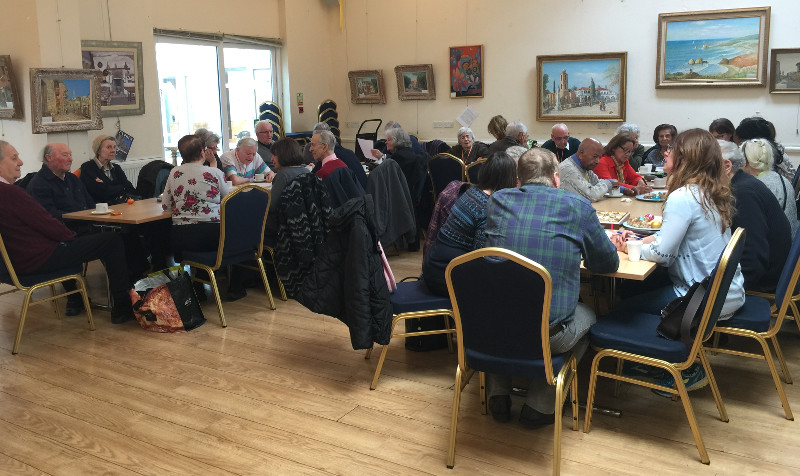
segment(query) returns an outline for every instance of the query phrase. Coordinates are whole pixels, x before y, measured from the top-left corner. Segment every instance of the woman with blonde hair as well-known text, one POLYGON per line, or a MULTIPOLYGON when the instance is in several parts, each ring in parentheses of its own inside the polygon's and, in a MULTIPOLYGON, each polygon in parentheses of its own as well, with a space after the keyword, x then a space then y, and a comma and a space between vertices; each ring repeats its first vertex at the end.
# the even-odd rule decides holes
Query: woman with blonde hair
MULTIPOLYGON (((660 230, 653 235, 643 239, 641 258, 657 263, 668 268, 670 285, 641 294, 624 301, 612 313, 624 316, 636 312, 642 312, 658 316, 663 308, 676 297, 684 296, 693 283, 701 281, 712 273, 723 250, 731 238, 731 226, 735 208, 730 186, 717 140, 707 130, 691 129, 678 134, 673 143, 665 146, 664 154, 668 193, 663 212, 663 222, 660 230)), ((727 319, 743 305, 745 296, 742 269, 738 266, 720 314, 720 320, 727 319)), ((688 391, 704 387, 708 383, 702 366, 696 364, 682 372, 688 391)), ((619 251, 627 252, 627 239, 637 239, 631 232, 612 236, 612 241, 619 251)), ((665 373, 651 376, 666 386, 673 386, 672 377, 665 373)), ((653 330, 658 326, 658 318, 654 317, 653 330)))
POLYGON ((116 139, 112 136, 103 134, 96 137, 92 143, 92 149, 94 153, 94 158, 82 164, 80 168, 80 178, 93 200, 97 203, 119 204, 124 202, 130 198, 139 199, 135 189, 119 165, 111 162, 115 158, 116 150, 116 139))
POLYGON ((798 217, 793 185, 787 178, 773 170, 774 162, 774 149, 767 139, 760 138, 747 140, 742 144, 741 149, 746 160, 743 171, 757 178, 764 183, 777 199, 790 224, 792 237, 793 239, 798 227, 798 217))

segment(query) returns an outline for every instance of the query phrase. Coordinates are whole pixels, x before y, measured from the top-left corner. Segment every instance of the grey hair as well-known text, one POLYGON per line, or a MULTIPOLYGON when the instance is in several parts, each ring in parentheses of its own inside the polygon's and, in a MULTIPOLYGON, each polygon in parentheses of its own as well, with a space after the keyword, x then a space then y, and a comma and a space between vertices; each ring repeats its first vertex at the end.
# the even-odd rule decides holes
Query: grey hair
POLYGON ((640 129, 637 124, 625 122, 618 127, 615 132, 615 135, 622 133, 628 133, 635 134, 640 137, 640 129))
POLYGON ((460 140, 461 136, 466 133, 470 135, 471 138, 474 142, 475 138, 473 132, 469 127, 462 127, 458 130, 457 135, 457 140, 460 140))
POLYGON ((743 168, 746 162, 745 156, 737 146, 733 142, 717 139, 721 151, 722 159, 730 161, 732 166, 731 169, 731 174, 735 173, 743 168))
POLYGON ((250 137, 244 137, 237 142, 237 147, 235 148, 250 147, 256 147, 259 145, 258 144, 255 139, 254 139, 250 137))
POLYGON ((526 147, 520 146, 512 146, 505 150, 505 153, 517 162, 522 155, 528 150, 526 147))
POLYGON ((394 128, 402 128, 402 127, 398 122, 390 120, 386 124, 384 128, 385 131, 387 131, 394 128))
POLYGON ((11 145, 7 142, 3 140, 0 140, 0 160, 1 162, 4 158, 4 156, 3 151, 6 146, 10 146, 11 145))
POLYGON ((506 128, 506 137, 515 137, 521 133, 527 133, 527 127, 523 123, 518 121, 515 121, 508 124, 506 128))
POLYGON ((386 130, 386 134, 387 138, 391 138, 394 144, 394 148, 412 147, 411 139, 408 133, 403 129, 399 127, 386 130))
POLYGON ((220 141, 220 137, 214 133, 204 128, 200 128, 195 131, 194 135, 198 136, 205 147, 214 144, 218 144, 220 141))
POLYGON ((336 138, 332 132, 325 130, 314 133, 319 136, 320 142, 327 145, 329 150, 332 152, 334 151, 336 143, 336 138))
POLYGON ((260 120, 254 127, 254 131, 257 130, 258 126, 259 126, 263 124, 267 124, 271 126, 273 129, 273 133, 274 131, 274 127, 272 127, 272 123, 266 120, 260 120))
POLYGON ((43 155, 42 158, 43 162, 47 163, 47 155, 48 155, 52 154, 53 150, 52 144, 47 144, 44 149, 43 155))
POLYGON ((323 122, 319 122, 314 125, 313 132, 328 131, 332 130, 331 129, 330 127, 327 123, 323 122))
POLYGON ((767 171, 772 170, 774 162, 774 156, 772 144, 766 139, 758 138, 746 140, 741 146, 741 150, 747 163, 753 168, 759 171, 767 171))

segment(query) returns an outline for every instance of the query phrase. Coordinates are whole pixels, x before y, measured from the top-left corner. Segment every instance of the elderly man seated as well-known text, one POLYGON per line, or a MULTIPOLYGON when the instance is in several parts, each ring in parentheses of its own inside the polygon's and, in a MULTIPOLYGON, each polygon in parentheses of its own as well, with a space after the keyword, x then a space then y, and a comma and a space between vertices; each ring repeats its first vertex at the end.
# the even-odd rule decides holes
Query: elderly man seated
MULTIPOLYGON (((354 152, 344 147, 336 141, 332 150, 335 156, 346 164, 349 169, 351 170, 362 187, 366 187, 367 177, 364 168, 354 152)), ((321 166, 321 162, 315 162, 313 155, 310 150, 311 146, 310 142, 304 145, 302 153, 305 164, 315 164, 312 171, 316 173, 321 166)), ((323 131, 331 131, 330 126, 322 121, 314 125, 313 133, 317 133, 323 131)))
POLYGON ((598 164, 603 152, 603 146, 597 139, 587 138, 582 141, 576 153, 559 164, 559 173, 561 180, 561 188, 582 196, 594 202, 602 199, 606 193, 611 191, 614 180, 601 179, 592 171, 598 164))
MULTIPOLYGON (((560 190, 558 161, 552 152, 539 148, 534 148, 525 153, 518 161, 518 174, 521 187, 499 190, 491 195, 486 218, 486 247, 501 247, 517 252, 539 263, 548 270, 554 283, 550 313, 550 347, 554 355, 574 350, 578 361, 589 345, 585 335, 596 320, 594 311, 579 301, 581 258, 590 271, 598 273, 611 273, 618 269, 619 257, 616 249, 606 235, 591 204, 585 198, 560 190)), ((531 386, 519 417, 520 424, 528 428, 535 428, 554 423, 555 387, 542 383, 531 386)), ((511 401, 510 396, 512 376, 488 374, 489 408, 495 420, 506 422, 510 419, 511 401)))
POLYGON ((51 143, 44 148, 43 164, 40 170, 27 186, 27 192, 52 216, 61 221, 62 215, 66 213, 84 210, 95 207, 94 201, 79 178, 71 173, 72 155, 70 148, 64 143, 51 143))
MULTIPOLYGON (((109 280, 109 285, 114 301, 111 317, 113 323, 122 323, 134 318, 129 293, 131 286, 128 276, 122 240, 118 234, 112 233, 97 234, 78 237, 60 221, 56 219, 20 187, 12 185, 20 176, 20 168, 23 163, 14 147, 7 142, 0 140, 0 229, 10 258, 16 271, 23 274, 46 273, 78 265, 84 262, 100 259, 105 265, 109 280)), ((79 294, 70 294, 67 302, 77 300, 82 302, 79 294)), ((74 285, 67 290, 75 289, 74 285)))
POLYGON ((552 126, 550 139, 544 143, 541 147, 551 151, 555 154, 558 161, 561 162, 575 153, 580 145, 580 140, 570 136, 569 130, 566 124, 559 123, 552 126))
POLYGON ((237 146, 234 150, 226 152, 220 157, 224 174, 236 186, 248 183, 254 181, 257 174, 264 174, 267 182, 271 182, 275 174, 267 166, 264 161, 258 153, 258 145, 256 141, 249 137, 244 137, 238 141, 237 146))
POLYGON ((488 154, 490 155, 496 152, 501 152, 513 146, 522 146, 527 148, 527 143, 528 137, 527 132, 527 128, 522 122, 510 122, 506 128, 506 135, 505 137, 494 142, 488 147, 488 154))

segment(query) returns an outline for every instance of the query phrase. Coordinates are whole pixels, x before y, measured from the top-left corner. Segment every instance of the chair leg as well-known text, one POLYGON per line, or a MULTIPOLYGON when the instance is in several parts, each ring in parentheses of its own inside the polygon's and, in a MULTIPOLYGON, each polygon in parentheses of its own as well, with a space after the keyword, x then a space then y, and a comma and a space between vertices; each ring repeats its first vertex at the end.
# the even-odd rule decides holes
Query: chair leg
MULTIPOLYGON (((614 396, 618 398, 619 396, 619 392, 621 387, 622 381, 618 380, 615 380, 614 385, 615 385, 614 390, 614 396)), ((624 362, 621 358, 617 358, 617 366, 616 371, 617 375, 621 375, 622 370, 624 362)))
POLYGON ((790 408, 789 403, 782 385, 781 380, 777 372, 772 355, 766 340, 758 334, 755 338, 761 346, 764 354, 764 357, 767 363, 775 385, 784 410, 786 419, 789 420, 793 420, 793 415, 790 408))
POLYGON ((275 310, 276 308, 273 297, 271 291, 269 283, 266 276, 265 270, 262 259, 259 257, 257 261, 264 286, 269 301, 270 309, 275 310))
POLYGON ((372 352, 374 347, 374 344, 373 346, 367 349, 365 355, 365 360, 369 360, 371 357, 372 352))
POLYGON ((729 420, 724 403, 721 397, 715 377, 711 369, 710 363, 706 354, 705 349, 701 347, 699 354, 700 359, 710 386, 720 417, 723 422, 728 422, 729 420))
POLYGON ((593 402, 595 395, 598 365, 601 358, 602 358, 602 354, 598 353, 593 359, 590 374, 590 379, 588 389, 584 427, 584 433, 588 433, 591 429, 591 421, 593 406, 593 402))
POLYGON ((78 286, 80 290, 84 305, 87 315, 87 319, 89 327, 89 330, 93 331, 95 330, 95 326, 92 313, 91 308, 88 297, 88 293, 84 279, 78 280, 78 286))
POLYGON ((673 375, 675 385, 683 405, 700 457, 702 464, 711 464, 700 433, 692 406, 684 383, 681 374, 681 372, 673 368, 667 370, 673 375))
POLYGON ((214 271, 210 269, 206 269, 209 275, 209 278, 217 306, 221 325, 224 329, 227 325, 224 315, 220 293, 214 271))
POLYGON ((24 298, 17 332, 15 338, 14 344, 12 350, 12 354, 17 354, 19 347, 27 313, 31 297, 32 289, 28 289, 24 298))
MULTIPOLYGON (((446 334, 447 340, 448 349, 449 353, 454 353, 453 338, 453 333, 446 334)), ((451 315, 443 315, 444 322, 446 330, 451 330, 450 321, 451 315)))
POLYGON ((775 350, 776 356, 781 367, 781 372, 783 375, 783 381, 788 384, 792 384, 793 382, 790 374, 784 357, 779 343, 776 334, 771 339, 775 350))
POLYGON ((486 391, 486 379, 485 372, 479 372, 480 399, 481 405, 481 414, 484 415, 488 414, 486 391))
POLYGON ((370 386, 370 390, 374 390, 377 386, 378 381, 388 350, 389 344, 382 346, 382 349, 375 372, 370 386))
POLYGON ((448 452, 446 466, 451 469, 454 467, 455 453, 456 437, 460 399, 462 388, 462 380, 463 372, 459 365, 457 366, 455 379, 453 405, 448 452))
MULTIPOLYGON (((51 302, 54 307, 54 311, 56 315, 58 320, 62 320, 62 317, 60 312, 58 299, 53 299, 51 302)), ((51 297, 54 297, 56 294, 55 286, 56 285, 53 284, 49 285, 49 287, 51 297)))
POLYGON ((579 416, 578 393, 578 382, 577 363, 577 359, 573 361, 571 366, 572 380, 571 384, 570 395, 572 407, 573 431, 578 431, 579 425, 579 416))

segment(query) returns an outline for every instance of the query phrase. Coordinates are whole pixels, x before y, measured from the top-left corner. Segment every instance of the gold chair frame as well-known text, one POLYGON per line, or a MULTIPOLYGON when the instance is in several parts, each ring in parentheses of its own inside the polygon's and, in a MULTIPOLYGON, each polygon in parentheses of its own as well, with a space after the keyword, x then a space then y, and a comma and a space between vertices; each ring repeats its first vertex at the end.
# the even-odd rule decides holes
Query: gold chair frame
POLYGON ((484 164, 488 160, 487 158, 479 157, 473 162, 465 166, 465 173, 464 171, 465 176, 464 181, 467 182, 471 182, 471 180, 469 174, 470 170, 474 167, 484 164))
POLYGON ((771 341, 783 375, 783 380, 788 384, 793 383, 777 337, 779 331, 790 307, 796 312, 795 301, 799 295, 791 295, 790 291, 795 289, 800 275, 800 259, 794 266, 787 290, 783 300, 778 309, 774 294, 754 292, 746 293, 757 297, 771 298, 771 315, 775 317, 768 330, 760 332, 745 329, 722 326, 716 326, 714 330, 715 334, 712 346, 706 347, 707 351, 714 353, 722 353, 758 359, 766 361, 779 396, 787 420, 794 420, 787 397, 776 368, 768 342, 771 341), (762 349, 762 354, 734 350, 727 348, 718 347, 718 334, 727 334, 751 338, 758 342, 762 349))
POLYGON ((433 175, 430 169, 430 162, 435 159, 443 157, 451 159, 456 161, 460 164, 461 168, 461 180, 462 182, 466 181, 466 166, 464 162, 459 158, 451 154, 447 153, 440 153, 431 157, 428 162, 427 167, 427 172, 431 180, 431 184, 432 190, 434 197, 434 205, 438 198, 438 194, 442 191, 436 189, 436 186, 433 175))
POLYGON ((288 301, 288 297, 281 279, 278 273, 275 261, 274 250, 272 247, 265 245, 263 247, 270 257, 268 263, 272 265, 276 278, 278 282, 281 299, 283 301, 288 301))
MULTIPOLYGON (((188 266, 205 270, 209 276, 208 280, 198 278, 195 273, 191 273, 192 281, 211 285, 217 306, 222 328, 227 327, 218 286, 214 271, 218 270, 221 266, 223 255, 225 239, 225 230, 227 202, 233 197, 241 193, 266 193, 269 197, 269 192, 261 186, 249 184, 237 188, 223 198, 220 208, 220 236, 218 244, 216 261, 214 266, 210 266, 191 260, 183 260, 180 266, 188 266)), ((252 266, 241 264, 233 265, 248 269, 255 270, 260 272, 271 310, 275 310, 276 308, 266 275, 262 259, 263 247, 264 229, 269 211, 269 204, 268 202, 261 226, 261 236, 258 247, 253 257, 258 266, 252 266)), ((230 277, 231 266, 228 266, 228 276, 230 277)))
MULTIPOLYGON (((459 306, 455 298, 451 276, 451 270, 463 263, 488 256, 503 258, 514 262, 538 274, 543 279, 545 286, 542 310, 541 335, 542 355, 545 362, 545 377, 548 384, 556 387, 553 459, 553 475, 560 475, 562 421, 563 407, 567 396, 571 396, 572 416, 572 431, 578 431, 577 370, 577 360, 573 353, 555 376, 553 370, 550 343, 550 328, 549 317, 553 285, 551 275, 542 265, 515 252, 497 247, 490 247, 473 251, 452 260, 446 270, 446 282, 451 297, 456 331, 458 362, 456 370, 450 435, 447 459, 447 468, 454 468, 458 416, 461 393, 475 372, 466 365, 462 326, 459 306), (569 393, 564 391, 569 388, 569 393)), ((487 414, 485 372, 479 372, 481 414, 487 414)))
POLYGON ((80 274, 73 274, 53 279, 27 287, 21 284, 12 264, 3 240, 0 234, 0 253, 15 289, 1 292, 0 296, 18 291, 25 291, 25 296, 23 300, 18 327, 12 350, 12 354, 18 353, 27 313, 30 306, 46 302, 53 302, 57 319, 62 319, 57 299, 76 293, 81 294, 86 312, 90 331, 94 331, 95 327, 84 280, 80 274), (74 279, 77 283, 76 290, 56 294, 55 285, 74 279), (43 298, 32 300, 32 295, 36 290, 48 287, 51 296, 43 298))
POLYGON ((588 433, 591 429, 591 419, 598 375, 612 379, 666 392, 680 396, 702 463, 709 464, 710 462, 682 376, 681 371, 687 369, 699 359, 705 371, 722 422, 729 422, 728 416, 702 342, 715 302, 717 298, 720 285, 731 255, 740 240, 744 240, 744 229, 739 228, 734 233, 730 241, 723 251, 715 277, 711 284, 710 292, 697 333, 686 361, 677 363, 612 349, 599 349, 592 362, 586 409, 584 432, 588 433), (669 387, 621 375, 622 361, 631 361, 666 370, 673 378, 675 387, 669 387), (599 362, 606 357, 617 358, 616 374, 598 370, 599 362))

